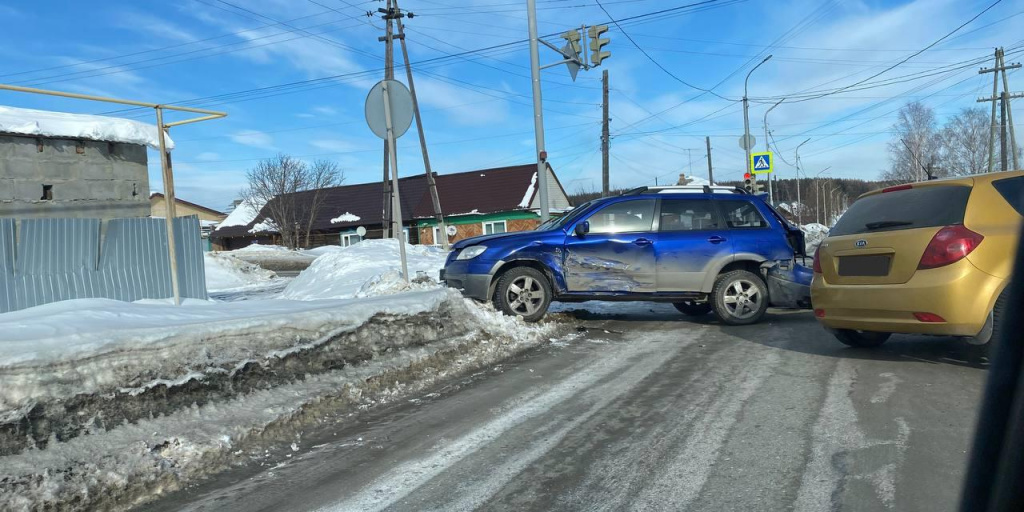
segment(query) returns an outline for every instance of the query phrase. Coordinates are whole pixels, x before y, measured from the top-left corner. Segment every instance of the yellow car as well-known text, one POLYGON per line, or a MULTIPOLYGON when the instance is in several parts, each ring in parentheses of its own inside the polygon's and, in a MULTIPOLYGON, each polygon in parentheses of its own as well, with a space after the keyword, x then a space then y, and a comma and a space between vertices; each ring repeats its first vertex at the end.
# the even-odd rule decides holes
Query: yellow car
POLYGON ((815 317, 843 343, 857 348, 882 345, 893 332, 965 337, 974 343, 985 344, 999 331, 1004 311, 1004 292, 1009 281, 1024 212, 1024 172, 1012 171, 899 185, 864 194, 845 212, 815 253, 811 296, 815 317))

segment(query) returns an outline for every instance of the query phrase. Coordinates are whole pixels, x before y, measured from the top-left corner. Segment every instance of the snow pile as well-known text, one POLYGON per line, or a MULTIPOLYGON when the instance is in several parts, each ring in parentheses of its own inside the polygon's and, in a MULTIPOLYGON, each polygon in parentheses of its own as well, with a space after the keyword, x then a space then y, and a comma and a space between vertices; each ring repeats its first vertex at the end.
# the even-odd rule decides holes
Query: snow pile
POLYGON ((305 249, 298 251, 302 254, 317 257, 321 256, 325 254, 337 252, 344 250, 345 248, 339 245, 330 245, 326 246, 317 247, 312 249, 305 249))
MULTIPOLYGON (((156 126, 138 121, 97 115, 77 114, 0 106, 0 132, 18 134, 63 138, 75 138, 145 145, 159 150, 159 134, 156 126)), ((165 139, 167 150, 174 149, 174 144, 169 135, 165 139)))
POLYGON ((813 255, 819 245, 828 235, 829 229, 825 226, 819 223, 811 223, 800 226, 805 236, 805 246, 808 255, 813 255))
POLYGON ((256 253, 275 252, 279 253, 292 252, 289 248, 280 245, 262 244, 254 243, 245 247, 231 251, 226 251, 227 254, 240 255, 248 253, 256 253))
POLYGON ((401 266, 398 242, 392 239, 368 240, 321 255, 288 286, 282 295, 283 299, 303 300, 342 299, 392 294, 410 289, 436 287, 440 269, 444 266, 448 253, 435 247, 406 244, 407 264, 413 285, 406 285, 400 273, 401 266))
POLYGON ((329 221, 333 224, 347 222, 355 222, 360 220, 360 217, 350 213, 346 212, 338 217, 332 219, 329 221))
POLYGON ((276 278, 275 274, 256 265, 222 253, 208 253, 204 257, 206 282, 208 291, 214 292, 264 284, 276 278))
POLYGON ((258 204, 248 199, 240 202, 220 224, 217 229, 221 229, 226 227, 239 226, 245 226, 252 222, 258 215, 264 204, 258 204))
MULTIPOLYGON (((0 354, 0 422, 15 426, 29 423, 43 432, 21 433, 21 448, 0 457, 0 509, 115 509, 187 486, 229 465, 245 463, 294 443, 305 427, 329 415, 397 400, 441 382, 476 371, 551 338, 558 324, 528 324, 463 299, 453 290, 436 289, 373 299, 303 302, 276 300, 229 304, 143 305, 96 299, 61 302, 0 316, 0 332, 5 333, 0 354), (36 409, 45 417, 28 417, 36 409)), ((4 439, 13 443, 12 431, 4 439)))

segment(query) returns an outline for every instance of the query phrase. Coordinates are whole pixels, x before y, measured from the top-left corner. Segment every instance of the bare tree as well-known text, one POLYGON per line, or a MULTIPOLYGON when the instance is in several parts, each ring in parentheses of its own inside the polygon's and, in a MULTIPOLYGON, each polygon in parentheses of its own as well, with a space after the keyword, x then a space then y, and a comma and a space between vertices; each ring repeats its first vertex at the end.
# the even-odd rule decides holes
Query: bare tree
MULTIPOLYGON (((897 122, 892 126, 893 138, 888 145, 890 156, 890 169, 882 173, 882 179, 904 182, 928 179, 924 170, 929 164, 938 164, 941 145, 937 131, 934 111, 920 102, 910 102, 900 109, 897 122)), ((935 174, 944 176, 945 172, 940 166, 935 174)))
POLYGON ((289 156, 281 154, 276 157, 261 161, 252 169, 247 172, 248 188, 242 193, 242 198, 258 209, 262 207, 263 218, 254 231, 276 232, 281 236, 283 244, 295 250, 303 240, 308 246, 312 228, 326 196, 323 189, 339 185, 345 180, 343 174, 335 163, 317 160, 312 166, 289 156))
POLYGON ((948 120, 939 134, 941 144, 942 166, 952 175, 960 176, 987 172, 988 156, 989 117, 982 108, 965 108, 948 120))

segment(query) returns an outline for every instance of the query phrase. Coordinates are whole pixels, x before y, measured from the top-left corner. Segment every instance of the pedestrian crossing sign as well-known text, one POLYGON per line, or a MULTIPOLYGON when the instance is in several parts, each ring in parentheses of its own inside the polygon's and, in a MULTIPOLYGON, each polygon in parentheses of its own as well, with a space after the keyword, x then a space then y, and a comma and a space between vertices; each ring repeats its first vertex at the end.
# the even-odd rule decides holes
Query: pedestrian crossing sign
POLYGON ((754 174, 767 174, 771 173, 773 169, 772 160, 772 152, 768 152, 756 153, 752 153, 750 157, 750 162, 751 172, 754 174))

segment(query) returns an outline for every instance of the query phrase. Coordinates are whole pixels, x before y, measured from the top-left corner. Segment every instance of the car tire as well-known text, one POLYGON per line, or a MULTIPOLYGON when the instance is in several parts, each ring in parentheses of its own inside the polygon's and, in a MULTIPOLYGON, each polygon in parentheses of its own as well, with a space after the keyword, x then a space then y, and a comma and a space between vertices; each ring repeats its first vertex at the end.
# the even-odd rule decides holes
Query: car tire
POLYGON ((548 279, 539 271, 530 267, 516 267, 503 274, 499 280, 495 291, 494 302, 497 309, 510 316, 518 316, 529 322, 539 321, 546 313, 552 298, 552 291, 548 279))
POLYGON ((731 325, 746 325, 758 322, 763 316, 768 306, 769 297, 767 287, 762 278, 756 274, 745 270, 736 270, 722 274, 717 277, 709 300, 717 317, 724 323, 731 325))
POLYGON ((1005 289, 998 297, 986 323, 981 332, 977 335, 968 339, 968 342, 973 345, 987 345, 993 340, 997 340, 1001 336, 1003 320, 1005 313, 1005 305, 1008 299, 1005 289))
POLYGON ((679 312, 685 315, 695 317, 703 316, 711 312, 712 306, 710 301, 698 302, 691 300, 685 300, 687 301, 676 302, 672 304, 679 312))
POLYGON ((871 348, 880 346, 888 340, 892 333, 883 332, 861 331, 849 329, 836 329, 831 332, 839 341, 851 347, 860 348, 871 348))

